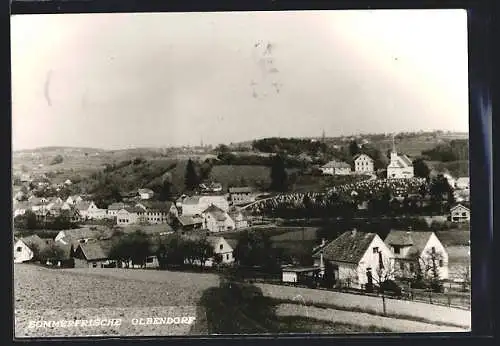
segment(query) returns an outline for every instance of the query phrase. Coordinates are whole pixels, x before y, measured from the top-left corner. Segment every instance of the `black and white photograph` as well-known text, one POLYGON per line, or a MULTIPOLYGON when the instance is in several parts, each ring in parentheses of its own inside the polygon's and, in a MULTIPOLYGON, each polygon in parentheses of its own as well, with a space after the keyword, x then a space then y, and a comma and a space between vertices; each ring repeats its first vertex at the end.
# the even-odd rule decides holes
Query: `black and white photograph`
POLYGON ((12 138, 12 223, 14 338, 248 335, 287 334, 355 334, 469 332, 471 328, 469 113, 467 18, 466 10, 325 10, 301 11, 47 14, 11 16, 12 138))

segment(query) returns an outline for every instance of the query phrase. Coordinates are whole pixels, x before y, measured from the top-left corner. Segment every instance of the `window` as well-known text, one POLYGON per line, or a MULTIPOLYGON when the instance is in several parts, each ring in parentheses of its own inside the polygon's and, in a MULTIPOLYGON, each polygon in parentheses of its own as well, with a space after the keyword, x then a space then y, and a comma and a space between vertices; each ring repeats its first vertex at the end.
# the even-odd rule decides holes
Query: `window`
POLYGON ((400 254, 400 247, 396 246, 394 246, 393 249, 394 249, 394 253, 396 254, 400 254))
POLYGON ((432 247, 431 251, 433 255, 434 254, 436 253, 435 247, 432 247))
POLYGON ((221 251, 223 248, 223 244, 221 244, 219 248, 220 248, 221 251))
POLYGON ((410 263, 409 266, 410 271, 413 272, 414 270, 414 263, 410 263))
POLYGON ((443 267, 444 266, 444 262, 441 258, 441 260, 439 260, 439 267, 443 267))
POLYGON ((399 265, 400 263, 400 270, 404 270, 404 262, 400 262, 399 265))
POLYGON ((17 247, 16 251, 19 252, 23 251, 22 250, 22 247, 17 247))
POLYGON ((226 260, 229 260, 229 254, 226 254, 226 260))
POLYGON ((377 247, 373 247, 373 253, 375 254, 379 252, 379 248, 377 247))
POLYGON ((466 216, 466 212, 464 212, 463 211, 462 216, 466 216))
POLYGON ((146 263, 153 263, 153 257, 150 257, 146 259, 146 263))

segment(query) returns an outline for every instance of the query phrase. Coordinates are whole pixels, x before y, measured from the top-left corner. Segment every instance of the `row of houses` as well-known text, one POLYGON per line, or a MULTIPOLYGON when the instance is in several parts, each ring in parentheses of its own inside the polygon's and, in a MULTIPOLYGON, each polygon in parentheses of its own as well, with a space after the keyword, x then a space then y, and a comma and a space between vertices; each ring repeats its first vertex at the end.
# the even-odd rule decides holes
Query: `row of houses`
MULTIPOLYGON (((65 262, 71 262, 70 266, 78 268, 135 267, 134 263, 123 263, 109 257, 115 240, 110 232, 103 229, 91 228, 83 228, 81 229, 61 231, 54 239, 42 239, 35 235, 18 239, 14 238, 14 263, 21 263, 31 261, 34 257, 35 251, 39 251, 47 247, 54 246, 59 247, 61 254, 59 257, 48 262, 57 266, 63 266, 65 262)), ((233 239, 228 239, 218 236, 206 236, 205 238, 212 247, 214 254, 220 255, 222 264, 230 264, 234 262, 233 252, 236 247, 237 241, 233 239)), ((146 258, 145 268, 156 268, 160 265, 158 259, 154 254, 146 258)), ((152 229, 146 229, 147 234, 154 237, 163 236, 168 233, 162 228, 152 229)), ((214 258, 209 258, 204 265, 207 266, 213 266, 215 262, 214 258)), ((153 254, 158 245, 156 242, 151 250, 153 254)))
POLYGON ((334 240, 328 243, 324 242, 313 250, 314 267, 284 267, 282 273, 282 281, 287 282, 299 282, 303 279, 315 275, 322 277, 329 274, 335 284, 343 284, 348 283, 351 288, 364 289, 368 283, 377 284, 383 277, 393 279, 412 278, 420 267, 424 275, 430 275, 430 268, 435 266, 440 280, 448 280, 448 255, 447 251, 434 232, 400 231, 392 230, 383 241, 377 234, 360 232, 353 230, 344 233, 334 240))

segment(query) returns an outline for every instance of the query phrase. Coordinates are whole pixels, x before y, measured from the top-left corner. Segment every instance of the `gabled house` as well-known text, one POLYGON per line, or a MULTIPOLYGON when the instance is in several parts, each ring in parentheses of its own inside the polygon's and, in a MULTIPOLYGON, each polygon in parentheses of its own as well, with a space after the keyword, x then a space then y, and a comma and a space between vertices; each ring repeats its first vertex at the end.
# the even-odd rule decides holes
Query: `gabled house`
POLYGON ((248 203, 255 201, 255 196, 253 196, 253 192, 252 188, 248 187, 230 187, 229 190, 229 194, 230 200, 233 205, 240 205, 248 203))
MULTIPOLYGON (((221 264, 230 264, 234 262, 233 252, 237 243, 234 239, 232 242, 232 246, 224 237, 216 236, 206 236, 206 240, 211 244, 215 254, 221 255, 221 264)), ((206 266, 212 266, 214 263, 214 259, 212 258, 206 262, 206 266)))
POLYGON ((379 278, 379 274, 386 273, 392 269, 390 260, 393 254, 381 238, 375 233, 366 233, 353 230, 344 233, 334 240, 316 249, 313 254, 314 264, 320 268, 321 275, 330 277, 333 284, 338 285, 346 285, 350 287, 363 289, 369 283, 376 285, 379 278))
POLYGON ((118 203, 113 203, 109 205, 107 209, 107 213, 106 213, 108 218, 113 218, 117 216, 118 211, 127 207, 129 207, 129 205, 121 202, 116 202, 118 203))
POLYGON ((117 220, 117 225, 120 226, 124 226, 138 223, 139 221, 139 215, 142 211, 142 209, 141 208, 133 207, 128 207, 121 209, 118 211, 116 216, 117 220))
POLYGON ((60 231, 54 239, 56 243, 60 243, 64 245, 73 245, 75 248, 78 244, 87 242, 90 240, 98 240, 107 239, 111 238, 112 234, 111 230, 107 228, 103 227, 85 227, 83 228, 64 230, 60 231))
POLYGON ((31 206, 29 202, 19 202, 13 205, 13 216, 16 217, 20 215, 24 215, 26 212, 31 210, 31 206))
POLYGON ((235 223, 232 219, 227 212, 214 205, 210 205, 207 209, 203 211, 201 215, 203 219, 203 228, 208 230, 211 232, 221 232, 233 230, 235 229, 235 223))
POLYGON ((75 268, 103 268, 109 265, 113 262, 109 259, 109 255, 111 248, 113 244, 111 241, 96 241, 94 240, 79 244, 74 251, 72 256, 74 259, 74 264, 75 268))
POLYGON ((138 190, 138 195, 141 200, 148 200, 154 197, 154 191, 150 189, 146 188, 143 188, 138 190))
POLYGON ((452 222, 469 222, 470 220, 470 209, 465 206, 461 204, 458 204, 450 208, 450 218, 452 222))
POLYGON ((214 205, 225 211, 229 210, 229 204, 225 196, 217 195, 204 195, 202 196, 193 196, 184 198, 181 205, 182 215, 199 215, 211 205, 214 205))
POLYGON ((335 160, 333 160, 320 167, 321 172, 326 175, 347 175, 351 174, 351 167, 348 163, 335 160))
POLYGON ((181 231, 189 231, 202 229, 203 223, 203 218, 200 217, 202 216, 192 215, 179 215, 177 218, 176 222, 181 231))
POLYGON ((28 245, 26 245, 22 239, 16 239, 15 237, 14 242, 14 249, 13 247, 14 252, 13 256, 14 260, 14 263, 21 263, 26 262, 32 259, 34 255, 33 251, 30 249, 28 245))
POLYGON ((72 195, 74 196, 69 196, 66 200, 67 203, 71 205, 76 205, 78 203, 83 201, 83 198, 81 196, 77 195, 72 195))
MULTIPOLYGON (((94 202, 90 201, 80 201, 82 202, 77 202, 75 205, 75 209, 78 210, 78 211, 80 215, 83 220, 90 219, 94 218, 97 215, 102 215, 102 210, 101 212, 97 206, 96 206, 94 202)), ((103 215, 106 215, 105 211, 103 215)))
POLYGON ((441 280, 448 279, 448 255, 447 251, 434 232, 418 231, 403 231, 391 230, 385 240, 385 244, 391 249, 393 266, 396 276, 403 278, 409 278, 414 276, 419 268, 424 276, 432 275, 431 271, 433 266, 435 266, 441 280))
POLYGON ((374 160, 369 156, 365 154, 359 154, 354 157, 354 167, 355 173, 362 174, 373 174, 375 170, 374 167, 374 160))

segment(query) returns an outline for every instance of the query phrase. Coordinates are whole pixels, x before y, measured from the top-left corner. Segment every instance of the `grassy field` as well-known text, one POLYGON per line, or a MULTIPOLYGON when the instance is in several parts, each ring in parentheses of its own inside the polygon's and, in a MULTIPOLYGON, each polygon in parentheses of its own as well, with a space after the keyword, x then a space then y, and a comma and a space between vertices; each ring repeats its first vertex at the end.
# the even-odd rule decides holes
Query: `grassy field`
POLYGON ((270 168, 265 166, 251 166, 253 165, 243 166, 218 165, 213 167, 211 174, 211 178, 223 185, 223 189, 227 189, 230 185, 245 185, 241 182, 257 187, 260 185, 268 186, 270 183, 270 168))

